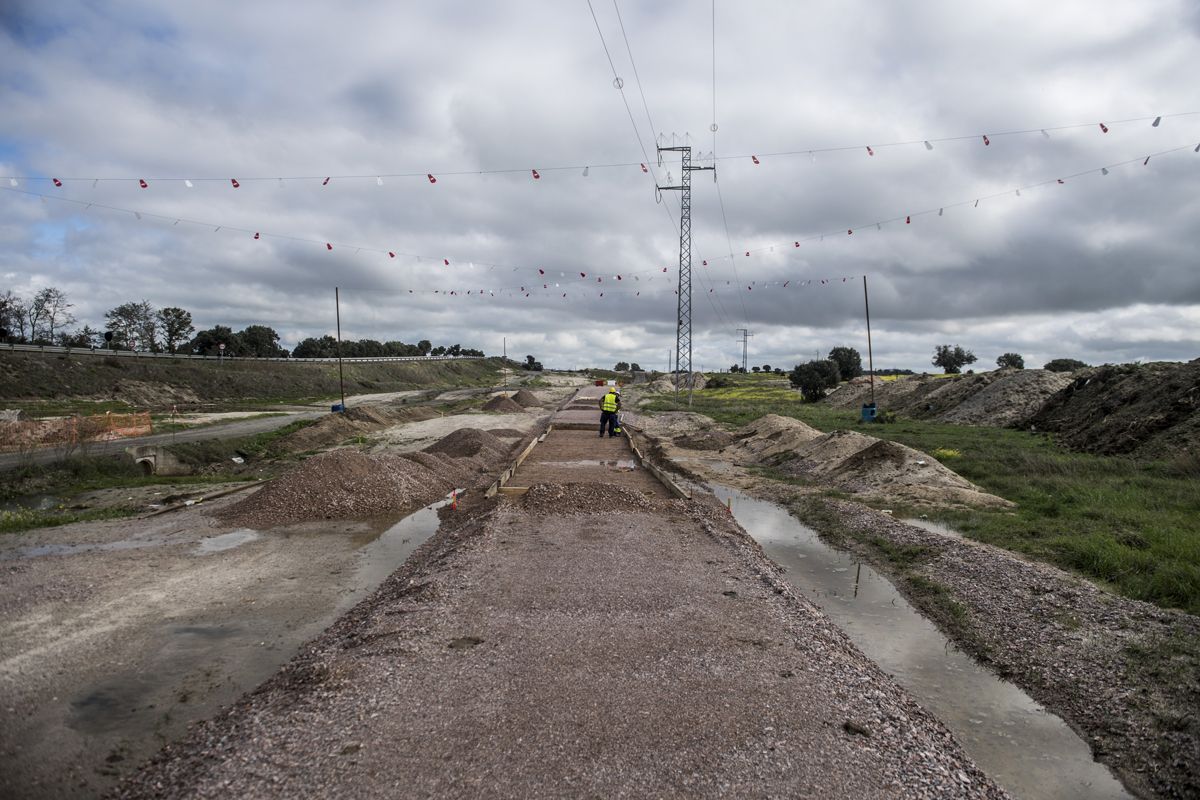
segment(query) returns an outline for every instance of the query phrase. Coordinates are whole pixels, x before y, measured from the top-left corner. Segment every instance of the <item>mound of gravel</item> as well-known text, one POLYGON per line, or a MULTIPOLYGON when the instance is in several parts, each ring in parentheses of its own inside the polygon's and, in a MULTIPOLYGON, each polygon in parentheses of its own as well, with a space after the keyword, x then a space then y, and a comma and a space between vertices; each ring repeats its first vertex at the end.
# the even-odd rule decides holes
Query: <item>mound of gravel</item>
POLYGON ((736 441, 736 437, 728 432, 714 429, 681 435, 674 438, 673 443, 681 448, 703 451, 713 451, 720 450, 736 441))
POLYGON ((444 454, 453 458, 472 457, 478 456, 491 457, 507 453, 509 447, 497 437, 485 431, 473 428, 462 428, 451 433, 423 450, 427 453, 444 454))
POLYGON ((516 429, 508 428, 500 428, 498 429, 488 429, 486 432, 499 438, 520 438, 524 436, 525 432, 516 429))
POLYGON ((533 393, 525 389, 520 389, 511 397, 512 401, 525 408, 541 407, 542 403, 538 399, 533 393))
POLYGON ((444 478, 412 460, 390 455, 369 455, 352 449, 339 449, 309 458, 292 471, 274 480, 252 495, 222 510, 217 517, 224 524, 261 530, 278 526, 318 519, 362 518, 398 513, 432 502, 453 488, 444 478))
POLYGON ((959 424, 1007 427, 1012 426, 1022 426, 1046 404, 1049 399, 1072 382, 1071 375, 1041 370, 1005 370, 995 374, 996 378, 963 400, 960 404, 939 416, 939 420, 959 424))
POLYGON ((586 483, 568 483, 564 484, 534 484, 520 499, 521 506, 530 513, 541 514, 558 514, 571 516, 597 514, 611 514, 616 508, 624 512, 651 509, 654 504, 643 494, 632 489, 608 484, 586 483))
POLYGON ((496 395, 483 405, 483 410, 491 412, 514 413, 520 413, 525 409, 506 395, 496 395))

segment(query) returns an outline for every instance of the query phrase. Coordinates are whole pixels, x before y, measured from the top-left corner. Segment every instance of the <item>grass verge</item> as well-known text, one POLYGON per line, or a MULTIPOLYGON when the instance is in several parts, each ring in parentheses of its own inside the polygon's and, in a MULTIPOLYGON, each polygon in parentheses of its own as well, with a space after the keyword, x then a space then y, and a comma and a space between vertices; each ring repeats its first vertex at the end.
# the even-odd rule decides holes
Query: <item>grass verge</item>
MULTIPOLYGON (((795 392, 754 375, 724 388, 695 392, 692 410, 737 427, 769 413, 797 418, 822 431, 853 429, 940 456, 946 466, 990 492, 1017 503, 1016 511, 945 511, 930 515, 967 535, 1066 568, 1106 585, 1126 596, 1200 615, 1200 484, 1188 463, 1144 461, 1071 452, 1044 436, 1010 429, 965 426, 903 419, 892 425, 863 424, 855 411, 801 402, 795 392)), ((651 411, 674 410, 670 398, 654 399, 647 408, 651 411)))
POLYGON ((130 507, 107 507, 79 511, 37 510, 28 509, 0 510, 0 534, 21 532, 39 528, 52 527, 78 522, 123 518, 139 513, 142 509, 130 507))

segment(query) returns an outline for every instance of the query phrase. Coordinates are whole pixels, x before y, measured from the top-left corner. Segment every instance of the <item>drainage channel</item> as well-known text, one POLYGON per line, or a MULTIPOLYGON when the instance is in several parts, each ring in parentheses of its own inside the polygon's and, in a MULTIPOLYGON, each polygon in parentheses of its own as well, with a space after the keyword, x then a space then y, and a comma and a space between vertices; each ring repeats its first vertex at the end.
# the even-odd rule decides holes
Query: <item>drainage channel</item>
POLYGON ((786 569, 785 578, 800 593, 813 601, 869 656, 949 728, 974 761, 1016 799, 1101 800, 1131 797, 1104 766, 1094 761, 1086 744, 1061 720, 1014 685, 1002 680, 956 648, 935 626, 904 600, 893 585, 854 555, 831 548, 781 506, 724 487, 711 486, 717 497, 728 503, 736 520, 763 548, 767 556, 786 569))

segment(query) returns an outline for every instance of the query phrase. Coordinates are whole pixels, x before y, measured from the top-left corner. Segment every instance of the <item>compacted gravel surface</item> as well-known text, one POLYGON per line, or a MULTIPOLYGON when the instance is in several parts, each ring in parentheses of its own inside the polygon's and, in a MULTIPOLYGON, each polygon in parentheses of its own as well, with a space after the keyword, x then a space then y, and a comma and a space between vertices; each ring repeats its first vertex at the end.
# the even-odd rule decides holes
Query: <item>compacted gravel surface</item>
POLYGON ((443 527, 407 564, 261 688, 163 753, 114 793, 119 797, 877 797, 998 798, 1006 796, 968 760, 946 730, 855 648, 823 614, 788 589, 773 565, 716 502, 630 497, 627 509, 599 484, 534 488, 525 498, 495 499, 443 513, 443 527))

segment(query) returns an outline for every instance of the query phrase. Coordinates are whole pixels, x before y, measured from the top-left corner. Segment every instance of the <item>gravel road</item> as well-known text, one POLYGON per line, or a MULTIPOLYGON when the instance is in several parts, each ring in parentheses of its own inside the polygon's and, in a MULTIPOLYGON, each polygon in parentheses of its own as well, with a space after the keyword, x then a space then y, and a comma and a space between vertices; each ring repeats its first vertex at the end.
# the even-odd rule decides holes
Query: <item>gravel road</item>
POLYGON ((263 686, 217 718, 199 726, 117 790, 116 797, 690 797, 879 797, 998 798, 1006 796, 966 758, 948 732, 853 646, 821 612, 789 590, 774 566, 716 502, 628 498, 599 486, 569 486, 443 512, 443 527, 408 563, 263 686))

